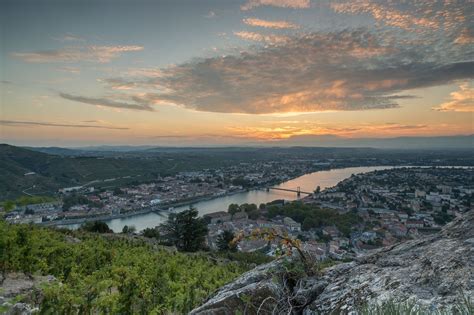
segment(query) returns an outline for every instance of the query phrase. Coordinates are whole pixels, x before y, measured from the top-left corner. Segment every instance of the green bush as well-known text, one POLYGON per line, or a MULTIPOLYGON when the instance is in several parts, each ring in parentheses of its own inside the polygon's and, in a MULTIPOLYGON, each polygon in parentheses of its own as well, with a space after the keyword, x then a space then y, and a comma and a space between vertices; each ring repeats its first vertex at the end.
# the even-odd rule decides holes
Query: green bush
POLYGON ((246 266, 251 267, 254 265, 258 265, 270 262, 275 259, 260 252, 256 251, 254 252, 218 252, 217 255, 223 258, 228 259, 232 261, 237 262, 246 266))
MULTIPOLYGON (((113 233, 113 229, 112 231, 105 222, 97 221, 89 221, 81 225, 80 229, 88 232, 101 233, 113 233)), ((128 226, 127 229, 128 231, 128 226)))
POLYGON ((0 267, 3 273, 10 272, 21 272, 54 276, 59 280, 43 288, 44 298, 41 307, 41 313, 48 314, 139 314, 186 313, 201 303, 218 288, 234 279, 247 269, 243 264, 232 262, 224 264, 217 262, 204 253, 187 254, 174 252, 166 249, 155 249, 145 243, 124 238, 81 231, 58 230, 25 225, 10 225, 0 220, 0 267))

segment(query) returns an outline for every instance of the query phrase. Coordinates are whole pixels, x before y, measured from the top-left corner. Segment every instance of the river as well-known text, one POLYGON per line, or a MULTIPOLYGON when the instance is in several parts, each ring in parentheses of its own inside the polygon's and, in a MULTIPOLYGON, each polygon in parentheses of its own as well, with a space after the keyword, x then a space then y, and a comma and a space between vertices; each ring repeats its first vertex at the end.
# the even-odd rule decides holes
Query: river
MULTIPOLYGON (((376 170, 382 170, 394 168, 393 166, 379 166, 375 167, 355 167, 313 172, 285 182, 274 187, 289 189, 295 189, 300 186, 301 191, 313 192, 318 185, 322 189, 334 186, 338 183, 354 174, 364 173, 376 170)), ((236 203, 234 204, 252 203, 256 204, 265 203, 278 199, 295 200, 298 198, 296 193, 292 192, 273 190, 268 191, 262 190, 252 190, 250 191, 224 196, 209 200, 194 203, 193 206, 199 211, 200 215, 218 211, 226 211, 229 204, 236 203)), ((123 218, 112 219, 105 221, 114 232, 121 232, 124 225, 133 226, 139 231, 149 227, 154 227, 166 221, 168 212, 163 212, 157 213, 151 212, 144 214, 140 214, 123 218)), ((190 206, 183 206, 174 208, 175 212, 186 210, 190 206)), ((77 228, 79 225, 69 225, 70 228, 77 228)), ((307 195, 301 194, 301 198, 307 195)))

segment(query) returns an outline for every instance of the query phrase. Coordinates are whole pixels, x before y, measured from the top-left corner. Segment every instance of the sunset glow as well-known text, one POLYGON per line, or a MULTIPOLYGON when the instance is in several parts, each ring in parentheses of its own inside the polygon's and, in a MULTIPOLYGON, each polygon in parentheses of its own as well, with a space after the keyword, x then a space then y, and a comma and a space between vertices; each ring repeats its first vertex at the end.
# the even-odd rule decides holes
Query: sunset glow
POLYGON ((309 136, 308 144, 317 144, 318 137, 336 136, 346 138, 382 138, 406 136, 472 135, 474 128, 474 63, 473 4, 469 1, 314 1, 253 0, 243 1, 116 1, 100 0, 86 3, 79 1, 21 1, 2 1, 0 13, 2 36, 0 72, 0 141, 20 145, 76 146, 101 144, 160 145, 204 145, 271 144, 309 136))

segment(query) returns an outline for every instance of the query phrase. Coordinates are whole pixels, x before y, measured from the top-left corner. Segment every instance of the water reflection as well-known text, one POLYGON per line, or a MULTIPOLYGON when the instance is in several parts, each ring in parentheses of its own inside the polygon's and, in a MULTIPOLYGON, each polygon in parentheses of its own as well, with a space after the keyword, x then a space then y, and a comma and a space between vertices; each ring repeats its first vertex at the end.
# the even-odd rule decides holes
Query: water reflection
MULTIPOLYGON (((381 170, 393 168, 392 166, 380 166, 378 167, 355 167, 316 172, 304 175, 295 179, 290 180, 275 187, 290 189, 295 189, 300 186, 301 191, 313 192, 318 185, 322 189, 333 186, 354 174, 364 173, 376 170, 381 170)), ((208 213, 219 211, 226 211, 229 204, 234 203, 238 204, 247 203, 253 203, 257 204, 269 202, 278 199, 294 200, 298 198, 296 193, 283 191, 273 190, 268 191, 262 190, 257 190, 221 197, 214 199, 195 203, 193 206, 196 207, 201 215, 208 213)), ((125 218, 112 219, 106 222, 113 231, 120 232, 125 225, 131 226, 135 226, 138 232, 148 227, 154 227, 166 221, 167 213, 148 213, 125 218)), ((188 205, 181 207, 177 207, 174 211, 181 211, 187 209, 188 205)))

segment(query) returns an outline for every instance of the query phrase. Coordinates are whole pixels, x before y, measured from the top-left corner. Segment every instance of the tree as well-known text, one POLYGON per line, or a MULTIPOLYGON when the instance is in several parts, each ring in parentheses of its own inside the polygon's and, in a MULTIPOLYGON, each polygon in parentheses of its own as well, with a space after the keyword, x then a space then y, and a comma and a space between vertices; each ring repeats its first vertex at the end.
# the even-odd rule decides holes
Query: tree
POLYGON ((232 180, 232 185, 237 186, 241 186, 245 188, 251 187, 252 186, 252 182, 242 177, 239 177, 232 180))
POLYGON ((434 222, 440 225, 443 225, 449 222, 453 219, 453 216, 450 215, 445 212, 437 212, 433 214, 434 222))
POLYGON ((12 260, 13 255, 18 248, 15 243, 12 234, 14 233, 8 233, 6 224, 1 224, 0 227, 0 267, 2 276, 0 280, 0 284, 2 284, 6 277, 7 271, 13 267, 14 263, 12 260))
POLYGON ((16 245, 19 249, 19 261, 18 259, 20 269, 24 271, 32 279, 34 260, 35 259, 32 254, 31 234, 28 231, 29 227, 23 224, 20 229, 18 229, 16 237, 16 245))
POLYGON ((218 236, 217 241, 217 246, 220 251, 229 251, 236 252, 237 250, 237 246, 238 245, 233 242, 232 242, 235 237, 234 233, 232 231, 226 230, 218 236))
POLYGON ((203 219, 198 217, 198 212, 195 208, 191 207, 189 209, 178 213, 171 213, 169 216, 167 221, 164 225, 164 230, 166 231, 166 235, 170 242, 176 246, 181 251, 195 252, 203 248, 204 246, 205 237, 208 231, 207 226, 203 219))
POLYGON ((315 194, 319 194, 321 190, 320 186, 318 185, 315 190, 314 192, 315 194))
POLYGON ((7 212, 8 212, 14 209, 16 206, 15 202, 11 200, 8 200, 3 203, 3 207, 6 213, 7 212))
POLYGON ((95 221, 91 222, 86 222, 79 228, 85 231, 99 233, 113 233, 113 232, 108 226, 106 223, 99 221, 95 221))
POLYGON ((251 220, 257 220, 260 216, 260 211, 258 210, 252 210, 247 212, 248 216, 251 220))
POLYGON ((228 213, 232 215, 232 216, 236 213, 241 211, 241 210, 238 204, 230 204, 228 207, 228 213))
POLYGON ((257 220, 260 215, 260 212, 256 204, 251 203, 253 204, 244 203, 246 204, 242 204, 240 207, 241 210, 246 212, 247 213, 249 218, 253 220, 257 220))
POLYGON ((252 203, 252 204, 245 203, 240 206, 240 209, 248 213, 252 212, 256 210, 258 210, 257 205, 252 203))
POLYGON ((154 228, 147 228, 142 231, 143 236, 149 238, 153 238, 158 239, 160 238, 160 234, 157 228, 156 227, 154 228))
POLYGON ((125 225, 122 230, 122 233, 125 234, 131 234, 135 233, 136 229, 135 226, 129 226, 125 225))

